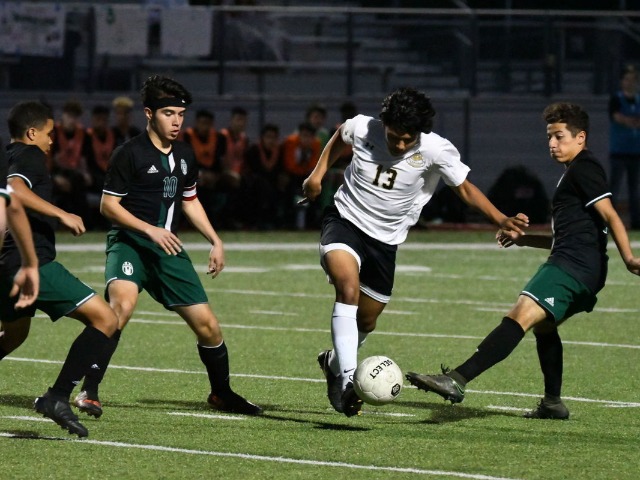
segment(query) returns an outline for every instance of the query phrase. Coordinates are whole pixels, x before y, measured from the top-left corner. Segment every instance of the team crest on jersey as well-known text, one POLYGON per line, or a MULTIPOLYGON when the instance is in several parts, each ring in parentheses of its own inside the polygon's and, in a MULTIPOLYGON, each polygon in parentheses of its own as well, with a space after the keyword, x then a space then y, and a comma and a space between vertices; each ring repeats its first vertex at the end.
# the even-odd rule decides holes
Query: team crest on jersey
POLYGON ((134 268, 133 270, 133 265, 129 262, 127 261, 122 264, 122 270, 125 275, 130 276, 133 274, 134 268))
POLYGON ((181 159, 181 170, 184 176, 185 175, 187 174, 187 165, 185 160, 183 159, 181 159))
POLYGON ((415 168, 419 168, 424 167, 426 163, 424 158, 422 157, 421 153, 417 152, 410 157, 406 160, 409 165, 415 168))

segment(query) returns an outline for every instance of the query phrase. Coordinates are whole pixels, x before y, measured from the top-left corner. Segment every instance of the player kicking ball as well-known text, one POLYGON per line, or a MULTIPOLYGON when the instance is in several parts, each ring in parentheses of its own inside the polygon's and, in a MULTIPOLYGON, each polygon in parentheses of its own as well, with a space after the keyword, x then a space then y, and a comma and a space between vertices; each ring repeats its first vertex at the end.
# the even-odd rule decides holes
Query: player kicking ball
MULTIPOLYGON (((119 327, 104 354, 103 363, 107 366, 116 348, 121 332, 132 316, 141 290, 145 289, 153 299, 182 317, 195 334, 199 356, 207 371, 211 389, 207 402, 216 410, 258 416, 263 410, 233 391, 229 382, 229 357, 218 321, 209 305, 203 286, 176 233, 183 212, 189 222, 210 242, 208 273, 214 278, 224 269, 224 252, 222 242, 210 222, 197 196, 198 169, 192 148, 184 142, 176 141, 182 125, 187 106, 191 103, 191 94, 178 82, 164 76, 153 76, 146 80, 142 88, 142 100, 147 121, 146 130, 121 146, 113 153, 106 176, 101 203, 101 212, 114 226, 107 236, 107 255, 105 273, 107 299, 118 317, 119 327)), ((95 370, 86 377, 80 393, 75 400, 75 405, 87 414, 99 417, 102 413, 102 406, 98 396, 98 388, 105 370, 95 370)))
POLYGON ((358 115, 342 124, 326 145, 314 170, 302 185, 305 198, 312 201, 320 196, 323 177, 350 144, 354 155, 344 174, 344 182, 334 196, 335 206, 327 207, 323 218, 320 245, 321 264, 335 289, 331 326, 333 349, 321 352, 317 359, 327 381, 327 394, 334 409, 349 417, 360 413, 362 402, 353 390, 353 374, 357 365, 357 352, 369 334, 375 329, 377 320, 391 298, 398 245, 405 241, 409 228, 418 221, 422 209, 432 197, 441 178, 468 205, 478 210, 495 224, 506 230, 514 230, 521 234, 528 221, 524 215, 509 218, 496 209, 483 193, 467 179, 469 168, 461 162, 458 150, 447 140, 431 131, 435 112, 428 96, 412 88, 400 88, 384 98, 379 120, 368 116, 358 115))
POLYGON ((499 244, 505 247, 515 245, 551 249, 550 256, 522 290, 515 304, 495 329, 482 341, 473 355, 458 367, 451 371, 444 368, 441 375, 426 375, 410 372, 405 377, 420 389, 434 392, 453 403, 463 402, 466 384, 507 357, 517 346, 528 330, 533 329, 540 364, 544 379, 544 396, 536 408, 524 414, 525 418, 565 420, 569 418, 569 411, 561 399, 563 368, 563 348, 557 327, 575 313, 592 311, 597 301, 596 295, 605 285, 608 257, 606 253, 607 235, 609 230, 628 271, 636 275, 640 275, 640 259, 634 257, 624 225, 611 203, 611 195, 603 167, 587 148, 589 125, 589 115, 578 105, 566 103, 554 103, 545 108, 543 117, 547 124, 548 145, 551 157, 566 167, 552 199, 552 219, 553 231, 551 235, 524 235, 499 231, 497 236, 499 244))

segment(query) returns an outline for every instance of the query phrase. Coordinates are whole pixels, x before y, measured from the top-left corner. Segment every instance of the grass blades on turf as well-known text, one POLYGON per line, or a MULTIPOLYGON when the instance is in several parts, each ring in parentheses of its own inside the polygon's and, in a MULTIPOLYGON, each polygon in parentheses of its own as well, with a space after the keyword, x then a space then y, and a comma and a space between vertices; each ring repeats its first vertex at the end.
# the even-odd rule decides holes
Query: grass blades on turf
MULTIPOLYGON (((77 441, 31 410, 33 399, 51 385, 73 339, 82 329, 81 323, 65 318, 54 324, 39 315, 33 322, 29 339, 15 352, 0 363, 0 478, 203 478, 208 475, 226 479, 281 478, 324 479, 340 475, 351 479, 476 478, 560 479, 637 478, 637 446, 640 439, 640 376, 636 367, 640 362, 638 278, 628 273, 611 245, 609 284, 600 294, 595 312, 577 315, 560 328, 565 345, 565 378, 563 395, 572 417, 567 422, 522 420, 522 411, 534 407, 543 391, 533 337, 529 333, 511 356, 469 384, 465 401, 456 407, 407 385, 395 403, 381 407, 364 406, 364 415, 349 419, 331 410, 316 355, 330 345, 329 321, 334 293, 318 263, 317 233, 224 233, 227 267, 214 281, 204 275, 208 253, 195 233, 182 235, 221 323, 230 352, 233 388, 266 409, 261 419, 221 414, 207 408, 208 383, 196 351, 194 336, 177 315, 160 307, 143 292, 135 314, 124 332, 101 392, 105 413, 99 420, 80 416, 90 431, 89 439, 77 441)), ((499 323, 520 290, 547 255, 542 250, 493 247, 492 232, 417 232, 400 249, 393 299, 361 351, 360 358, 380 354, 393 358, 405 371, 436 372, 442 362, 454 368, 471 354, 483 337, 499 323)), ((103 293, 104 234, 92 233, 77 239, 61 233, 59 260, 84 281, 103 293)))

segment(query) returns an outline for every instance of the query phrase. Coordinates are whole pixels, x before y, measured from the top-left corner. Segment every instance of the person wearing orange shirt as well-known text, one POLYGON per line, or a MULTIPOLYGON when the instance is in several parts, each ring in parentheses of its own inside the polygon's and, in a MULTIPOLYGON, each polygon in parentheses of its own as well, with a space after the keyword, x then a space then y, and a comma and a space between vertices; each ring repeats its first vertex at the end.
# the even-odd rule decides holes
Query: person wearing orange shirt
POLYGON ((182 140, 191 145, 194 151, 199 170, 198 185, 198 196, 210 221, 214 224, 218 224, 224 200, 222 193, 218 192, 218 184, 222 171, 222 166, 227 144, 226 137, 215 128, 215 115, 209 110, 201 109, 196 112, 194 126, 186 128, 182 136, 182 140))
POLYGON ((87 166, 84 149, 86 132, 81 122, 83 111, 82 104, 75 100, 70 100, 63 105, 61 120, 56 123, 53 131, 52 159, 53 203, 64 210, 82 217, 85 222, 89 221, 89 208, 87 198, 87 188, 91 181, 90 175, 87 166))
POLYGON ((299 201, 303 198, 302 191, 302 182, 314 169, 318 161, 321 151, 321 142, 316 136, 315 128, 309 122, 303 122, 298 127, 297 131, 286 138, 282 146, 282 165, 286 180, 285 196, 284 203, 285 223, 300 230, 304 229, 310 224, 314 224, 317 219, 317 209, 310 204, 298 205, 299 201))
MULTIPOLYGON (((95 213, 99 213, 99 206, 106 173, 109 164, 109 160, 116 146, 116 137, 109 125, 110 113, 109 107, 105 105, 97 105, 92 109, 91 116, 91 125, 86 131, 85 144, 84 148, 90 180, 88 188, 88 200, 89 208, 95 213)), ((88 228, 107 228, 108 224, 100 214, 95 215, 91 215, 91 221, 86 223, 88 228)))

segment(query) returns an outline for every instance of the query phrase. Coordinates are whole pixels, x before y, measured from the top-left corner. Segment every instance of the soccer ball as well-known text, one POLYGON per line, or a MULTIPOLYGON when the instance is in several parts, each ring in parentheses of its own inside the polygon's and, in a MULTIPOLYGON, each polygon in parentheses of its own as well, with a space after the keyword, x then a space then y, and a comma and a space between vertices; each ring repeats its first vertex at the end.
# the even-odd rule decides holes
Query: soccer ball
POLYGON ((401 370, 395 362, 386 356, 372 356, 365 359, 359 364, 354 373, 353 382, 354 389, 357 395, 366 403, 373 405, 383 405, 392 402, 400 393, 402 389, 403 379, 403 375, 401 370))

